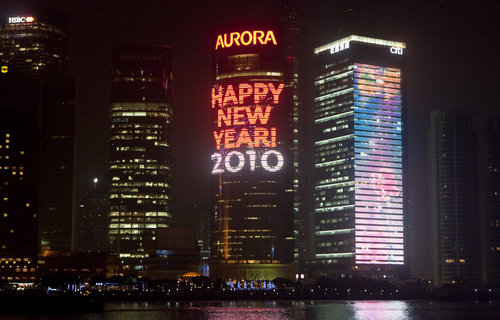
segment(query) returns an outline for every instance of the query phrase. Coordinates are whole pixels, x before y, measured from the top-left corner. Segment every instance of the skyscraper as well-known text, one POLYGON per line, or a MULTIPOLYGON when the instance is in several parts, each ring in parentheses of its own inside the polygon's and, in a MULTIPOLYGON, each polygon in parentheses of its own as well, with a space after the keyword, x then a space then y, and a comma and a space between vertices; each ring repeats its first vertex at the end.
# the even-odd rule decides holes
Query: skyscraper
POLYGON ((226 27, 214 37, 215 61, 215 82, 211 90, 212 100, 210 104, 213 126, 212 137, 214 154, 212 154, 213 204, 211 251, 211 276, 236 279, 272 279, 276 277, 292 277, 294 238, 294 212, 298 205, 294 198, 297 188, 298 143, 293 136, 298 124, 298 100, 297 89, 298 75, 294 70, 296 58, 287 55, 284 29, 267 24, 249 24, 244 27, 226 27))
MULTIPOLYGON (((30 110, 23 125, 29 125, 32 132, 37 132, 37 163, 36 167, 37 181, 37 201, 35 205, 38 221, 39 252, 43 254, 48 251, 70 252, 72 248, 73 208, 74 118, 74 81, 69 77, 68 56, 68 43, 66 33, 67 25, 63 15, 51 9, 44 9, 31 16, 19 16, 5 17, 5 23, 0 25, 0 62, 5 65, 6 73, 17 73, 32 78, 28 82, 36 82, 37 107, 30 110)), ((1 116, 6 122, 13 113, 6 113, 1 116)), ((34 92, 23 92, 28 96, 32 96, 34 92)), ((19 81, 20 77, 16 76, 14 81, 19 81)), ((13 101, 11 107, 15 106, 17 102, 13 101)), ((22 83, 18 88, 23 89, 22 83)))
POLYGON ((171 178, 172 72, 172 56, 169 48, 160 46, 153 47, 127 47, 114 49, 112 60, 112 84, 110 161, 109 216, 110 221, 109 230, 110 252, 117 254, 118 266, 115 272, 122 274, 140 273, 148 269, 149 265, 155 264, 157 245, 157 229, 171 226, 171 178))
POLYGON ((35 16, 20 16, 4 17, 5 21, 0 26, 0 32, 2 36, 0 39, 0 61, 11 66, 24 74, 28 74, 43 82, 47 82, 60 78, 62 75, 69 76, 69 64, 67 32, 67 23, 62 14, 52 9, 46 9, 42 10, 38 9, 35 16))
POLYGON ((390 276, 404 272, 403 266, 407 265, 405 221, 407 217, 406 202, 406 160, 404 114, 404 61, 406 45, 401 42, 352 35, 315 48, 314 143, 314 216, 315 258, 318 273, 330 275, 347 274, 358 274, 390 276))
POLYGON ((486 128, 486 133, 485 140, 486 144, 485 157, 486 161, 484 170, 486 174, 484 188, 485 203, 484 234, 486 254, 485 260, 486 268, 486 280, 491 283, 500 284, 500 113, 489 117, 484 128, 486 128))
POLYGON ((432 110, 430 117, 430 184, 431 214, 433 225, 434 281, 436 285, 459 280, 474 281, 479 281, 481 277, 480 266, 480 212, 478 204, 478 136, 477 117, 473 117, 471 113, 454 111, 432 110))
POLYGON ((38 202, 39 197, 40 161, 40 135, 37 129, 39 98, 38 91, 39 83, 31 77, 10 69, 5 65, 1 65, 0 82, 0 278, 11 280, 32 280, 35 276, 37 256, 38 202))
POLYGON ((97 177, 87 183, 87 189, 85 195, 78 205, 78 215, 77 240, 76 251, 82 251, 107 252, 108 248, 108 239, 107 235, 108 223, 108 212, 109 208, 106 190, 102 180, 101 182, 97 177))

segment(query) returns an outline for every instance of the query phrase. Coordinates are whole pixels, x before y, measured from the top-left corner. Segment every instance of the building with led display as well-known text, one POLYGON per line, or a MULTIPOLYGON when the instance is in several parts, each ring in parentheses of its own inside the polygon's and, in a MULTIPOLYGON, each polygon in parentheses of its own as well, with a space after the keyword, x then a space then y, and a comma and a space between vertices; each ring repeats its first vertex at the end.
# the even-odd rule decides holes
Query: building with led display
POLYGON ((248 24, 246 28, 227 28, 214 37, 215 63, 215 82, 211 89, 211 101, 208 105, 212 113, 212 170, 214 199, 213 203, 210 276, 228 279, 273 279, 277 277, 292 277, 292 264, 294 260, 294 210, 298 210, 296 202, 298 161, 298 136, 298 109, 296 57, 287 55, 284 30, 274 26, 248 24))
MULTIPOLYGON (((37 132, 37 138, 36 169, 37 192, 36 203, 31 204, 36 212, 38 221, 38 251, 43 254, 47 251, 56 251, 68 253, 72 250, 73 202, 74 124, 74 81, 69 77, 68 54, 68 44, 64 16, 54 10, 37 10, 33 16, 18 16, 4 17, 0 29, 0 62, 3 66, 2 73, 24 75, 27 82, 36 87, 29 92, 25 91, 21 94, 29 96, 36 95, 37 107, 24 114, 28 131, 37 132)), ((25 90, 20 75, 11 79, 19 84, 14 90, 25 90)), ((6 122, 17 115, 6 113, 0 116, 6 122)), ((16 109, 17 103, 14 99, 8 107, 16 109)), ((18 107, 22 110, 22 98, 18 107)))
POLYGON ((318 274, 328 275, 351 274, 393 276, 402 272, 407 264, 406 222, 406 163, 404 115, 404 59, 406 52, 405 43, 352 35, 315 48, 314 143, 314 216, 315 259, 318 274))
POLYGON ((148 270, 149 266, 156 264, 157 236, 157 229, 171 226, 171 146, 172 110, 171 106, 172 92, 172 56, 169 48, 160 46, 153 47, 128 47, 115 49, 112 58, 112 99, 110 115, 111 136, 109 172, 110 176, 109 199, 109 238, 110 252, 117 254, 117 266, 113 272, 122 274, 139 273, 148 270))

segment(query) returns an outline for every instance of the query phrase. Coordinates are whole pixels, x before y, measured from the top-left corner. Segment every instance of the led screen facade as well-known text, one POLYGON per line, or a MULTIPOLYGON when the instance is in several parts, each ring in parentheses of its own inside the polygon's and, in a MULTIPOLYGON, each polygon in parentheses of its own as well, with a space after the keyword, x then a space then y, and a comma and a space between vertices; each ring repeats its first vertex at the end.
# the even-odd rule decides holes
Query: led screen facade
POLYGON ((244 82, 227 81, 219 83, 212 88, 212 111, 216 120, 216 126, 213 135, 217 152, 212 155, 213 166, 211 174, 246 172, 253 172, 257 170, 263 170, 270 173, 280 171, 284 164, 284 156, 277 148, 279 143, 278 138, 277 122, 275 118, 279 117, 280 96, 286 84, 278 79, 269 79, 265 82, 248 79, 244 82))
POLYGON ((353 70, 354 104, 354 131, 355 195, 354 199, 355 207, 356 264, 404 264, 404 257, 402 172, 402 120, 401 69, 356 63, 353 70))
POLYGON ((246 29, 220 33, 215 40, 215 81, 211 88, 208 104, 211 114, 211 172, 213 184, 213 202, 211 260, 215 263, 279 264, 292 262, 293 254, 293 199, 294 193, 293 176, 294 172, 293 135, 293 92, 295 85, 292 71, 293 59, 284 55, 280 32, 270 28, 246 29))
POLYGON ((316 61, 314 112, 314 213, 315 256, 318 265, 362 272, 372 270, 371 265, 386 265, 390 268, 405 265, 405 203, 406 193, 404 173, 406 169, 405 152, 403 81, 404 52, 405 44, 396 42, 353 35, 315 49, 316 61))

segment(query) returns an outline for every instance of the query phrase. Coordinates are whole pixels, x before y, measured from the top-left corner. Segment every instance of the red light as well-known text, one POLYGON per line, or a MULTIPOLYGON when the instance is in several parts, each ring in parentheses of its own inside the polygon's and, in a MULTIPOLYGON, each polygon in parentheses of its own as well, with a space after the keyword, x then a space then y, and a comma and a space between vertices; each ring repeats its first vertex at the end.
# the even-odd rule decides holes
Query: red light
POLYGON ((30 23, 31 22, 35 21, 34 20, 34 17, 28 16, 30 17, 26 17, 25 21, 30 23))

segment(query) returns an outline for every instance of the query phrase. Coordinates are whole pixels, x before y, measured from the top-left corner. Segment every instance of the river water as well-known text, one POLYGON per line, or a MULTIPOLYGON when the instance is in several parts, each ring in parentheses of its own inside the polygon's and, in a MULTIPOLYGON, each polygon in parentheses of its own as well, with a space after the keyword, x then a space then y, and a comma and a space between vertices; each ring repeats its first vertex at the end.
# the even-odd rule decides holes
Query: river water
POLYGON ((419 320, 438 319, 462 320, 477 319, 500 319, 500 302, 479 302, 453 303, 421 301, 203 301, 189 302, 184 301, 180 302, 108 302, 102 312, 96 313, 72 314, 56 314, 28 315, 22 314, 0 315, 0 320, 110 320, 164 320, 185 319, 224 320, 255 320, 259 319, 288 320, 308 319, 315 320, 338 319, 360 319, 380 320, 403 319, 419 320))

